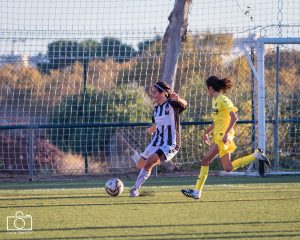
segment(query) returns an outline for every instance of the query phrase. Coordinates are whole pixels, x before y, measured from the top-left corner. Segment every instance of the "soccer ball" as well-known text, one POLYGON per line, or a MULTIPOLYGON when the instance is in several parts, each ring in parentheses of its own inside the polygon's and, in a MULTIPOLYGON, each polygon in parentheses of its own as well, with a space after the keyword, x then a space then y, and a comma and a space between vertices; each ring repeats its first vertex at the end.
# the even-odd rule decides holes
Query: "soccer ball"
POLYGON ((118 196, 122 193, 124 189, 124 185, 122 181, 120 179, 116 178, 111 178, 106 182, 105 187, 106 192, 111 196, 118 196))

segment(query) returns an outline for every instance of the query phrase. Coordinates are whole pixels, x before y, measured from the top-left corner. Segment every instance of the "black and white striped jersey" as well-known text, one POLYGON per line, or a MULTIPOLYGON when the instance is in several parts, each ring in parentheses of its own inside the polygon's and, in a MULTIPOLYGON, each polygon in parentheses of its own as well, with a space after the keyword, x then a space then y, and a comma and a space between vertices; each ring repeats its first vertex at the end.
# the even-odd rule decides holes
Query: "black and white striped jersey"
POLYGON ((181 144, 180 123, 180 119, 179 114, 186 108, 179 103, 171 100, 167 100, 166 102, 161 105, 155 106, 152 117, 152 121, 156 126, 156 130, 152 138, 150 145, 155 146, 162 146, 167 145, 175 147, 175 150, 179 148, 181 144))

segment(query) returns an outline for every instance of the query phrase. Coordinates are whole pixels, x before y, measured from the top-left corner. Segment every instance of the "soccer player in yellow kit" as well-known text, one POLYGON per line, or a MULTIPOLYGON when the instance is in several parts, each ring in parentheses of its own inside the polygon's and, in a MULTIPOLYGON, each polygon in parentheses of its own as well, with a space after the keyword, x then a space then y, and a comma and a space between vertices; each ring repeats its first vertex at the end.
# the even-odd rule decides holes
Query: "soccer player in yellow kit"
POLYGON ((253 154, 231 161, 231 153, 235 151, 236 147, 235 143, 233 142, 234 136, 234 127, 238 119, 236 112, 238 111, 229 98, 221 93, 225 93, 232 88, 233 84, 232 80, 228 77, 222 79, 215 76, 211 76, 206 80, 206 84, 208 93, 212 98, 212 114, 213 124, 206 130, 203 138, 204 142, 210 146, 210 148, 201 161, 201 166, 200 173, 195 186, 195 189, 182 189, 181 192, 187 197, 196 199, 200 199, 203 187, 207 178, 209 170, 209 165, 216 156, 219 155, 223 167, 225 171, 230 172, 246 165, 257 159, 262 161, 270 166, 270 162, 261 149, 257 148, 253 154), (211 143, 209 135, 213 131, 213 138, 211 143))

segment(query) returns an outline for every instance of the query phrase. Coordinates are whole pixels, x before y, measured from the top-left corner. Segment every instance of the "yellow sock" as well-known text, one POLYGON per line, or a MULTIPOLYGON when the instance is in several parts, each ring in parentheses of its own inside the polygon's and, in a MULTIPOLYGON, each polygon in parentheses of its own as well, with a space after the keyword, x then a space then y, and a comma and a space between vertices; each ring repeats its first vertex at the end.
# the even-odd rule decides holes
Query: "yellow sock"
POLYGON ((240 158, 237 159, 232 162, 233 170, 235 170, 239 168, 249 164, 250 163, 255 160, 254 154, 253 154, 240 158))
POLYGON ((200 191, 201 191, 203 187, 208 176, 209 166, 201 166, 200 174, 199 175, 195 186, 195 190, 200 191))

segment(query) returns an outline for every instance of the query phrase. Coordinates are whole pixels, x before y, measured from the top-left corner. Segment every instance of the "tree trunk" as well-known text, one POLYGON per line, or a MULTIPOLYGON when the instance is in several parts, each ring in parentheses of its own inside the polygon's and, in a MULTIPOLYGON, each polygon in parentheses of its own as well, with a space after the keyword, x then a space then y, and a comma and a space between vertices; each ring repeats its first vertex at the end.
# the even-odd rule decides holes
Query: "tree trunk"
POLYGON ((165 32, 163 40, 163 46, 165 49, 165 53, 162 67, 162 71, 161 80, 167 82, 174 90, 174 82, 177 68, 177 64, 179 55, 181 42, 186 40, 188 21, 188 16, 190 7, 192 0, 176 0, 173 11, 171 13, 168 18, 169 20, 169 24, 165 32))

